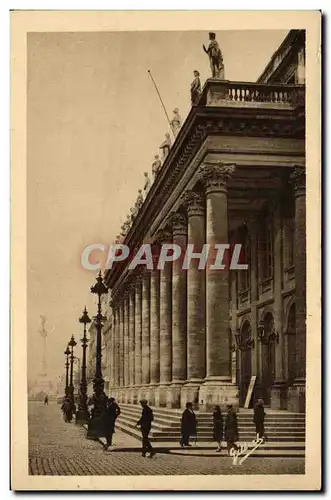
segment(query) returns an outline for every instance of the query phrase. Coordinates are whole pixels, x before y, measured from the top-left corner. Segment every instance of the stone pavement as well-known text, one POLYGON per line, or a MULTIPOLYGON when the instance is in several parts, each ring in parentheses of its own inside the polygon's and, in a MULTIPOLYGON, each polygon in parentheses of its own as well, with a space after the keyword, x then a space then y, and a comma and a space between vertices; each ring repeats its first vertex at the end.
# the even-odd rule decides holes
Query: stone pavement
POLYGON ((136 439, 116 430, 114 441, 116 445, 115 451, 106 453, 99 442, 86 439, 86 432, 83 428, 72 423, 68 424, 63 421, 59 403, 51 402, 47 407, 38 402, 29 402, 29 473, 36 475, 151 475, 238 474, 304 474, 304 458, 248 458, 242 466, 232 466, 232 459, 224 454, 216 456, 190 456, 188 452, 186 456, 174 455, 164 448, 153 458, 142 458, 140 450, 140 444, 136 439))

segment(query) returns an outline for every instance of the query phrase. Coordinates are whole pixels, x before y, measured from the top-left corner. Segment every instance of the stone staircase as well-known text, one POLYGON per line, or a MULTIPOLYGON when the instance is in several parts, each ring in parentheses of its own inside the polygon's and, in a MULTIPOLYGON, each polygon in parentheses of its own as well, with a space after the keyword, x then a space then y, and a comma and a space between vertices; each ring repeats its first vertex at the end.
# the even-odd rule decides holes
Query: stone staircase
MULTIPOLYGON (((288 456, 291 454, 297 456, 304 456, 305 448, 305 414, 290 413, 286 411, 278 411, 266 409, 266 413, 265 428, 267 437, 267 441, 263 446, 264 450, 272 450, 280 456, 288 456)), ((180 438, 180 421, 183 410, 152 407, 154 415, 154 419, 150 436, 151 443, 160 444, 174 443, 178 445, 180 438)), ((141 441, 141 436, 140 429, 135 426, 141 415, 141 410, 140 406, 131 404, 121 404, 121 414, 116 423, 117 428, 141 441)), ((238 416, 239 438, 241 442, 245 441, 247 442, 251 441, 256 437, 253 421, 253 410, 249 410, 239 409, 238 416)), ((197 439, 198 443, 205 444, 212 442, 213 439, 212 434, 213 430, 212 417, 212 413, 201 412, 197 411, 196 414, 198 423, 197 430, 197 439)))

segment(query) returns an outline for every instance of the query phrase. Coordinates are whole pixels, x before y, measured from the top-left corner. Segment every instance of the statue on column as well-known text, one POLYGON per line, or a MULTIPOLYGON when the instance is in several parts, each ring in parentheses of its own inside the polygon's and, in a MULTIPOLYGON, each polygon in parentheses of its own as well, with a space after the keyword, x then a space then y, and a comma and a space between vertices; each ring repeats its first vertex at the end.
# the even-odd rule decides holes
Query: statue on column
POLYGON ((150 178, 148 174, 148 172, 144 172, 145 183, 144 184, 144 199, 146 199, 146 198, 151 186, 151 182, 150 178))
POLYGON ((155 155, 153 164, 152 165, 152 171, 153 179, 154 181, 159 172, 161 168, 161 162, 159 158, 159 155, 155 155))
POLYGON ((165 139, 161 145, 160 148, 163 152, 163 159, 165 159, 169 153, 171 146, 171 141, 170 134, 168 133, 165 134, 165 139))
POLYGON ((199 71, 196 70, 193 72, 194 76, 194 80, 192 81, 190 90, 191 94, 191 101, 192 105, 197 105, 201 94, 201 88, 200 75, 199 71))
POLYGON ((212 74, 212 78, 216 78, 224 80, 224 69, 223 58, 222 53, 216 40, 216 34, 210 31, 209 36, 210 43, 207 50, 204 44, 203 48, 205 52, 209 57, 211 70, 212 74))
POLYGON ((181 127, 181 118, 179 114, 179 109, 177 108, 176 107, 173 111, 174 115, 170 123, 171 125, 172 130, 175 137, 177 136, 181 127))

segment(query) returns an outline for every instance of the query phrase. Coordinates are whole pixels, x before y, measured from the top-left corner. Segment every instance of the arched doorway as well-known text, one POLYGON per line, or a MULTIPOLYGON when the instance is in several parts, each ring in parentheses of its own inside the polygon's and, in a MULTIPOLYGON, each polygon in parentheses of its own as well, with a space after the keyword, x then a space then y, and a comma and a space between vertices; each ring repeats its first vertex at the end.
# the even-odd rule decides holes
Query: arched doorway
MULTIPOLYGON (((271 393, 271 388, 275 379, 275 342, 266 342, 262 344, 262 397, 266 405, 270 405, 271 393)), ((273 332, 274 326, 274 321, 272 313, 269 312, 265 314, 263 319, 264 329, 264 338, 269 340, 269 335, 273 332)))
POLYGON ((287 333, 287 362, 288 368, 287 372, 288 376, 288 385, 292 385, 295 379, 296 375, 296 316, 295 303, 293 303, 290 308, 288 316, 286 335, 287 333))
MULTIPOLYGON (((247 395, 248 388, 250 383, 251 375, 251 349, 245 350, 240 350, 240 370, 239 385, 240 405, 243 406, 247 395)), ((243 324, 241 330, 241 342, 244 346, 246 340, 250 337, 251 329, 250 324, 247 319, 243 324)))

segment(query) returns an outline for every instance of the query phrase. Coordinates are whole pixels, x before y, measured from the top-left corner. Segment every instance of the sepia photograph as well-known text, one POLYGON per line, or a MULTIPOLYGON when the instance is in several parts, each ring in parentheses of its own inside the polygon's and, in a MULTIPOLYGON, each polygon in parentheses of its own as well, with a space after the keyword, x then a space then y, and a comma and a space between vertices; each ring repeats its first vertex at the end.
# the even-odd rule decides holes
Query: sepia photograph
POLYGON ((321 445, 320 204, 320 73, 321 15, 318 11, 294 12, 138 12, 15 12, 11 12, 12 248, 12 489, 187 490, 319 489, 321 484, 321 445))

